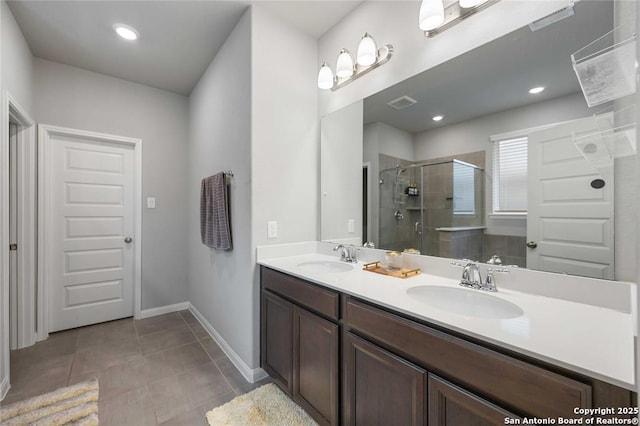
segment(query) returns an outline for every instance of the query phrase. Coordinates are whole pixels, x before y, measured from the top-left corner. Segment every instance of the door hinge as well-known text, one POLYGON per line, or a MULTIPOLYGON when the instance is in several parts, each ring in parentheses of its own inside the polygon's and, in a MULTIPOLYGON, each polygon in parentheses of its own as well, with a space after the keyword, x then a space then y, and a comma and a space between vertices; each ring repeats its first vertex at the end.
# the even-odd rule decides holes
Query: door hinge
POLYGON ((9 246, 10 251, 17 251, 18 247, 18 245, 16 244, 10 244, 10 248, 9 246))

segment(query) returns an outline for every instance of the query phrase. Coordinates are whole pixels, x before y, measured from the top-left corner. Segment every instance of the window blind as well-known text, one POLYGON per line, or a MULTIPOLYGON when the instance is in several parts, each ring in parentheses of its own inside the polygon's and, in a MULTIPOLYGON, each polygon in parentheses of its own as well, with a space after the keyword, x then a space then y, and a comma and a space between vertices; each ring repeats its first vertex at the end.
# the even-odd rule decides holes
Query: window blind
POLYGON ((475 214, 475 189, 474 174, 475 170, 473 167, 454 161, 453 166, 453 208, 454 214, 475 214))
POLYGON ((494 141, 493 158, 493 212, 498 214, 513 213, 526 213, 527 209, 527 169, 528 139, 525 137, 494 141))

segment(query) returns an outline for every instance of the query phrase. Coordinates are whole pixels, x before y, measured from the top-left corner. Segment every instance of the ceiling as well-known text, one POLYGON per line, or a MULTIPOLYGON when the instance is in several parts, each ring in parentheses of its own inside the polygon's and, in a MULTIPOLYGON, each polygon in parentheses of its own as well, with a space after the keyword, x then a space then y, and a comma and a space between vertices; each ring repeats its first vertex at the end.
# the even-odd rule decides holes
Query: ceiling
MULTIPOLYGON (((184 0, 162 1, 14 1, 9 0, 8 4, 34 56, 186 95, 190 93, 249 5, 249 1, 184 0), (134 27, 140 34, 139 41, 127 42, 116 36, 112 27, 117 22, 134 27)), ((260 6, 317 39, 362 2, 360 1, 275 1, 257 0, 260 6)))
POLYGON ((613 1, 600 1, 582 1, 575 4, 575 15, 533 33, 528 26, 523 28, 369 97, 364 101, 365 123, 380 121, 411 133, 415 133, 554 98, 580 91, 580 86, 571 65, 570 55, 613 29, 613 1), (417 100, 417 104, 400 111, 393 110, 386 103, 405 95, 417 100), (536 86, 545 86, 546 90, 537 95, 528 94, 528 90, 536 86), (440 114, 446 118, 436 123, 430 118, 440 114))

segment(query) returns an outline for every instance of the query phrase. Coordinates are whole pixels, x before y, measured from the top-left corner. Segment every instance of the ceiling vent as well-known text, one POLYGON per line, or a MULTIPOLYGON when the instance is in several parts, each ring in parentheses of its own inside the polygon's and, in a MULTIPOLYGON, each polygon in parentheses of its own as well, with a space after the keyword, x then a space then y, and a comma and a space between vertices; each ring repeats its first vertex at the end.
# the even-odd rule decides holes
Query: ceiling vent
POLYGON ((394 109, 398 110, 402 110, 407 108, 417 103, 418 102, 414 99, 408 96, 403 96, 399 98, 398 98, 387 103, 388 106, 394 109))
POLYGON ((569 4, 571 5, 552 13, 529 24, 530 31, 536 31, 557 22, 574 15, 575 13, 573 8, 573 4, 569 4))

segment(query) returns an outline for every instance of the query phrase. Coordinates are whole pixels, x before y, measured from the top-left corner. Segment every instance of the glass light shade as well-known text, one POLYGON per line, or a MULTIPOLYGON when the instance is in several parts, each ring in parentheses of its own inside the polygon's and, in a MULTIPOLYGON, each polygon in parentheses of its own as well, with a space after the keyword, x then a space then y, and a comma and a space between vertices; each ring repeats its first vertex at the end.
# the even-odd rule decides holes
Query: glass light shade
POLYGON ((318 76, 317 85, 318 83, 318 88, 323 89, 331 89, 334 84, 334 78, 333 73, 330 67, 325 63, 323 63, 319 71, 318 76))
POLYGON ((419 26, 421 30, 426 31, 434 30, 444 22, 444 7, 443 0, 423 0, 420 8, 419 21, 419 26))
POLYGON ((354 65, 352 57, 346 49, 342 49, 339 55, 337 60, 336 71, 336 75, 341 78, 346 78, 352 76, 354 72, 354 65))
POLYGON ((471 8, 475 7, 484 3, 489 0, 459 0, 459 3, 460 7, 465 8, 471 8))
POLYGON ((375 40, 367 33, 365 33, 360 42, 358 47, 357 54, 357 64, 364 66, 369 66, 374 64, 377 58, 377 46, 375 40))

